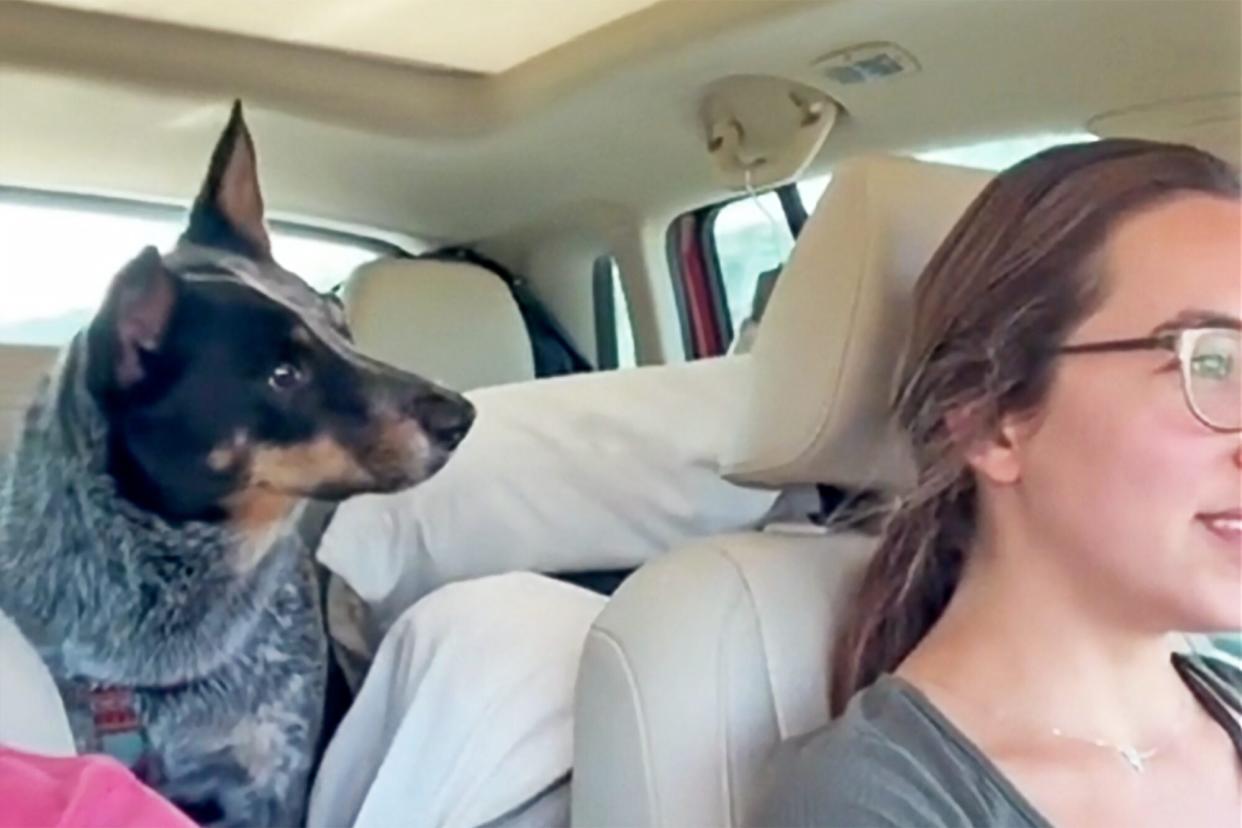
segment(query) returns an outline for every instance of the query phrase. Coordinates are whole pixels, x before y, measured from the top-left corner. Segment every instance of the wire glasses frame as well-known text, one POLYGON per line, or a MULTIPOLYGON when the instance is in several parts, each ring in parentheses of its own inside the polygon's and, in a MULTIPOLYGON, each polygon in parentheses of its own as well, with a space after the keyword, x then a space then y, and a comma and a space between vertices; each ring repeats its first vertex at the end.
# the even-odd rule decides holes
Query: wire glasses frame
POLYGON ((1191 412, 1202 424, 1215 431, 1225 433, 1242 433, 1242 368, 1239 364, 1239 354, 1242 331, 1232 328, 1211 326, 1180 328, 1148 337, 1087 343, 1060 347, 1059 353, 1068 355, 1143 350, 1165 350, 1171 352, 1179 363, 1184 399, 1191 412))

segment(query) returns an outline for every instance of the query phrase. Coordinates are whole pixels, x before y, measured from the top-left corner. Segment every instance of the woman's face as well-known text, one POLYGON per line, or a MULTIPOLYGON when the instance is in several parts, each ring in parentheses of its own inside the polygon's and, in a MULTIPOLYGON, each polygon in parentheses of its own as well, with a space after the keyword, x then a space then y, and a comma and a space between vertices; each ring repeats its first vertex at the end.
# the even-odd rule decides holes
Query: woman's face
MULTIPOLYGON (((1012 441, 1017 476, 1013 490, 1040 536, 1040 553, 1059 556, 1058 566, 1105 608, 1156 632, 1242 630, 1242 435, 1211 430, 1194 416, 1184 400, 1180 374, 1172 354, 1158 349, 1060 356, 1049 397, 1029 430, 1012 441)), ((1237 200, 1187 194, 1170 199, 1122 220, 1107 238, 1100 257, 1108 295, 1101 307, 1070 336, 1068 344, 1147 337, 1160 326, 1206 313, 1237 324, 1242 311, 1242 207, 1237 200)))

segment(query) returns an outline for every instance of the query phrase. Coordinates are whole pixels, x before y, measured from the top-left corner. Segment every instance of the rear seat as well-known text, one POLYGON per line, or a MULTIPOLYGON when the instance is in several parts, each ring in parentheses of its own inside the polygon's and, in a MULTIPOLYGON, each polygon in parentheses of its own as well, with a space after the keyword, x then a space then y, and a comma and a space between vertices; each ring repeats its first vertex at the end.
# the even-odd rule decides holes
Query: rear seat
POLYGON ((496 274, 472 264, 425 259, 382 259, 359 267, 345 284, 343 299, 355 341, 364 353, 462 392, 477 388, 535 379, 535 370, 530 337, 517 305, 506 285, 496 274))
POLYGON ((55 348, 0 344, 0 456, 12 449, 23 414, 42 376, 48 372, 55 362, 59 351, 55 348))
MULTIPOLYGON (((809 523, 693 541, 640 569, 619 588, 588 634, 577 685, 572 823, 580 826, 739 825, 745 820, 749 794, 770 752, 780 741, 812 731, 827 720, 827 666, 834 616, 874 546, 874 538, 841 530, 830 534, 809 523)), ((751 387, 727 473, 737 482, 767 488, 823 483, 851 490, 900 487, 910 474, 886 413, 891 380, 906 330, 912 284, 936 246, 989 176, 983 173, 883 157, 842 163, 778 281, 752 354, 751 387)))

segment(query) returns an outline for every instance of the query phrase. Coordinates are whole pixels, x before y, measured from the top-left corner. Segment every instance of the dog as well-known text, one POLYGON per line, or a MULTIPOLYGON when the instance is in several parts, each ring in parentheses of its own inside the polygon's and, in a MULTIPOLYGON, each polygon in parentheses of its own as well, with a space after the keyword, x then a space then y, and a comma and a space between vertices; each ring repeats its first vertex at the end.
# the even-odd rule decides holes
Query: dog
POLYGON ((169 253, 145 248, 117 274, 96 316, 64 351, 25 415, 14 451, 0 471, 0 607, 39 649, 59 686, 80 752, 110 752, 201 825, 293 826, 303 821, 315 746, 322 726, 329 652, 312 555, 294 527, 306 499, 337 501, 359 493, 400 491, 425 479, 445 463, 470 428, 475 412, 463 396, 368 358, 353 347, 340 305, 275 264, 265 223, 254 146, 239 103, 235 103, 182 236, 169 253))

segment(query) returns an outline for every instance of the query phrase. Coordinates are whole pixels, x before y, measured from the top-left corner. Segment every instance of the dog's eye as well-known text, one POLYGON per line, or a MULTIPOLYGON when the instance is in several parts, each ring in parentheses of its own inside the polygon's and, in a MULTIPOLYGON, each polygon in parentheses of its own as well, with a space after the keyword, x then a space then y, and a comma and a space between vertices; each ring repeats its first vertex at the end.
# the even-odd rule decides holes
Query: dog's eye
POLYGON ((291 363, 286 362, 276 366, 268 377, 268 384, 274 389, 280 391, 287 391, 296 387, 302 382, 304 374, 299 367, 291 363))

